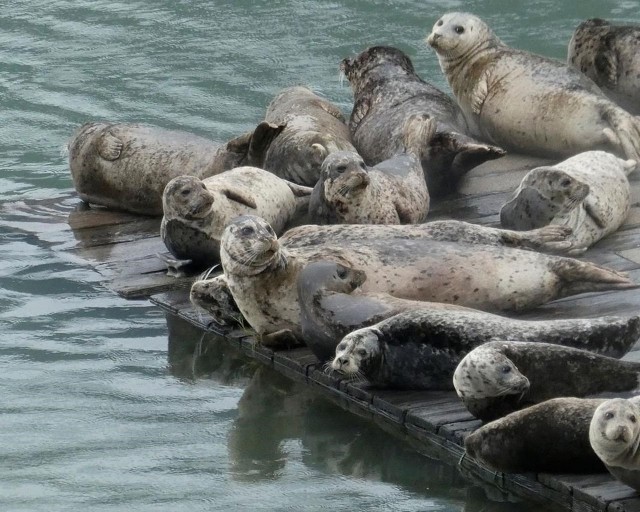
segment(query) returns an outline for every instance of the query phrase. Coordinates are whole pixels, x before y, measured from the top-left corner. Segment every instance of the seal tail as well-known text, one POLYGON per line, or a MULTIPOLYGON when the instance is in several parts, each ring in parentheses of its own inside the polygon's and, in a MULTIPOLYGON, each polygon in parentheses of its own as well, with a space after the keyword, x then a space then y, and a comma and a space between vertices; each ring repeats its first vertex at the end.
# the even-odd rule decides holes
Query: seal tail
POLYGON ((583 293, 601 291, 631 289, 640 287, 640 286, 629 279, 626 274, 590 263, 569 258, 559 258, 553 266, 553 269, 562 281, 562 287, 558 297, 564 297, 583 293))
POLYGON ((422 159, 428 150, 430 143, 436 132, 437 121, 428 114, 416 114, 410 116, 405 122, 403 129, 403 140, 405 151, 415 154, 418 158, 422 159))
POLYGON ((624 154, 627 159, 631 159, 640 162, 640 119, 632 115, 618 107, 608 105, 603 112, 603 118, 610 125, 602 131, 612 145, 618 150, 624 154))

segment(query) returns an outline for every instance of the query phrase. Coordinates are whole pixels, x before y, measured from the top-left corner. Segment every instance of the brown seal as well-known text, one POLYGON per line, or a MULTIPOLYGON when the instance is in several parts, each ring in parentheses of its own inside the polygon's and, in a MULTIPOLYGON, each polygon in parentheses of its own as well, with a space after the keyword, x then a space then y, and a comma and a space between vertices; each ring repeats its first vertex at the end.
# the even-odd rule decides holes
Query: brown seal
POLYGON ((574 68, 561 62, 506 46, 480 18, 467 13, 447 13, 436 22, 427 41, 436 51, 442 69, 474 133, 479 137, 515 151, 544 156, 569 156, 586 150, 601 149, 615 152, 629 159, 640 161, 640 121, 607 98, 593 81, 574 68))
POLYGON ((262 122, 252 131, 221 145, 204 138, 185 132, 165 130, 160 128, 136 124, 112 123, 92 123, 83 124, 74 134, 68 144, 69 165, 75 188, 80 198, 86 202, 146 215, 162 215, 162 194, 166 185, 171 179, 180 175, 192 175, 202 179, 242 165, 262 166, 267 149, 284 127, 262 122))
POLYGON ((615 25, 603 19, 593 18, 581 22, 575 30, 569 43, 567 61, 595 82, 607 96, 632 114, 640 114, 640 85, 638 78, 640 71, 640 27, 636 25, 615 25))
POLYGON ((636 316, 630 318, 608 317, 589 319, 538 321, 552 331, 557 327, 562 326, 572 332, 577 339, 586 335, 592 341, 588 343, 562 343, 562 347, 555 341, 542 334, 536 338, 547 343, 518 341, 493 341, 482 345, 469 352, 458 365, 453 376, 453 384, 458 395, 472 414, 485 421, 489 421, 524 407, 553 398, 567 396, 583 397, 600 393, 630 391, 640 388, 640 363, 620 360, 600 354, 621 357, 634 345, 640 335, 640 317, 636 316))
POLYGON ((283 132, 273 142, 266 153, 263 168, 287 180, 306 186, 314 186, 320 175, 321 166, 326 156, 335 151, 355 151, 343 114, 338 107, 304 87, 298 86, 284 89, 272 100, 267 109, 265 120, 276 125, 286 125, 283 132))

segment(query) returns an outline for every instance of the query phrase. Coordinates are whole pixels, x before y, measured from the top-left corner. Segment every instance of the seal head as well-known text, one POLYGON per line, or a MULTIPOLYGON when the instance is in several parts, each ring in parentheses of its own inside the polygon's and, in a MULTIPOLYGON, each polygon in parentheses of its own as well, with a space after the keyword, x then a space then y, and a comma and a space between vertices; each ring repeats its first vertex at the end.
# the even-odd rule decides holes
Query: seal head
POLYGON ((163 195, 163 211, 166 218, 183 218, 189 220, 199 219, 208 216, 214 201, 214 196, 206 187, 202 180, 196 177, 190 176, 179 176, 170 181, 166 186, 163 195))
POLYGON ((615 398, 602 403, 596 410, 590 425, 589 435, 592 448, 606 465, 640 469, 637 464, 640 454, 639 448, 640 442, 640 411, 636 403, 620 398, 615 398))
POLYGON ((370 374, 374 372, 382 365, 383 361, 380 345, 383 334, 378 329, 372 328, 365 328, 353 332, 348 335, 337 345, 334 359, 331 364, 331 368, 344 374, 348 377, 362 377, 366 374, 370 374))
MULTIPOLYGON (((450 61, 464 56, 467 63, 484 50, 502 45, 501 41, 491 29, 479 18, 468 13, 458 12, 444 14, 436 23, 426 41, 437 53, 441 64, 445 61, 450 61)), ((453 61, 451 67, 456 66, 453 61)))

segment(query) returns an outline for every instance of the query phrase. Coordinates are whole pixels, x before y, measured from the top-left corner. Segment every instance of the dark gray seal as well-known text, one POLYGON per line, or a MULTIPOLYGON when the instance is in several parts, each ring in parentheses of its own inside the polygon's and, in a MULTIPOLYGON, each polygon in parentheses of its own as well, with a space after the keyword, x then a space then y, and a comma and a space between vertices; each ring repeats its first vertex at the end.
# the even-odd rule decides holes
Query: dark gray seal
POLYGON ((425 222, 429 209, 430 199, 421 162, 421 155, 434 135, 436 123, 432 118, 422 115, 413 115, 408 118, 404 127, 404 139, 402 152, 372 167, 367 167, 361 156, 354 152, 336 152, 329 155, 322 164, 320 178, 314 187, 309 207, 309 215, 312 222, 319 224, 407 224, 425 222))
POLYGON ((581 348, 596 352, 620 357, 629 351, 638 338, 640 320, 625 321, 618 319, 585 319, 530 321, 507 318, 480 311, 462 311, 431 309, 426 304, 424 309, 405 311, 373 325, 351 332, 337 346, 332 365, 333 369, 349 376, 361 375, 376 386, 398 389, 448 390, 454 387, 453 379, 454 373, 462 358, 474 348, 493 340, 512 339, 527 341, 543 341, 554 344, 581 348))
POLYGON ((263 168, 287 180, 306 186, 314 186, 320 175, 321 166, 326 156, 335 151, 355 151, 343 114, 338 107, 304 87, 298 86, 284 89, 272 100, 267 109, 265 118, 267 122, 286 126, 283 132, 273 142, 266 153, 263 168))
MULTIPOLYGON (((466 355, 459 364, 453 376, 453 384, 458 395, 472 414, 486 422, 514 411, 552 398, 568 396, 583 397, 600 393, 632 391, 640 388, 640 363, 615 359, 581 349, 537 342, 507 341, 494 341, 479 346, 466 355)), ((585 330, 590 323, 593 330, 588 336, 595 341, 611 339, 625 340, 632 344, 640 337, 640 317, 635 316, 628 319, 609 317, 578 321, 562 320, 558 322, 579 322, 580 328, 575 331, 585 330)), ((615 350, 615 356, 621 356, 621 350, 615 350)))
POLYGON ((640 75, 640 26, 616 25, 602 19, 594 18, 583 21, 575 30, 569 43, 567 61, 593 80, 607 96, 632 114, 640 114, 640 83, 638 79, 640 75))
POLYGON ((75 132, 68 144, 69 165, 75 188, 82 201, 134 213, 157 216, 162 215, 162 194, 166 185, 171 179, 181 175, 192 175, 202 179, 242 165, 262 166, 267 149, 284 127, 262 122, 255 129, 222 145, 189 133, 136 124, 91 122, 84 124, 75 132))
POLYGON ((429 192, 433 198, 455 191, 459 181, 470 169, 486 161, 498 158, 506 153, 501 148, 484 143, 468 135, 469 128, 462 112, 456 103, 448 95, 423 80, 416 74, 412 63, 408 56, 398 49, 384 46, 374 46, 353 57, 342 60, 340 67, 351 85, 354 95, 354 106, 350 117, 349 126, 355 146, 368 165, 375 165, 392 157, 403 149, 403 126, 411 115, 427 114, 437 121, 436 134, 423 149, 422 161, 429 192))
POLYGON ((465 449, 467 454, 494 471, 518 473, 527 472, 577 473, 589 473, 605 471, 605 466, 591 448, 589 437, 590 424, 595 411, 605 399, 589 399, 573 398, 555 398, 513 413, 485 425, 465 438, 465 449))
POLYGON ((427 41, 436 51, 442 69, 474 134, 479 137, 509 149, 548 158, 552 156, 569 156, 585 151, 598 149, 615 152, 640 163, 640 121, 607 98, 593 81, 574 68, 564 63, 505 45, 481 19, 468 13, 447 13, 436 22, 427 41))
POLYGON ((640 408, 636 399, 630 400, 619 398, 615 398, 606 401, 597 408, 594 414, 590 425, 589 436, 590 443, 593 450, 614 477, 640 492, 640 408))

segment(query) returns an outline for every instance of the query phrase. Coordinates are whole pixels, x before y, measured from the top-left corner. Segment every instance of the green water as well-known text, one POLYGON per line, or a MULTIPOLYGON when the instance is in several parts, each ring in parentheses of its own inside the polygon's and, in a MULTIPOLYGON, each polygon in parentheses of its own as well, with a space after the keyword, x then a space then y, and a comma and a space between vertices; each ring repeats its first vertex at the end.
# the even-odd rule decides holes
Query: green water
MULTIPOLYGON (((102 287, 97 273, 55 253, 8 218, 0 221, 0 510, 4 511, 325 510, 459 511, 522 510, 524 506, 493 502, 479 488, 466 485, 455 470, 422 457, 372 424, 359 419, 256 365, 183 325, 169 325, 159 310, 145 302, 124 301, 102 287)), ((582 18, 598 16, 620 21, 638 20, 637 2, 619 0, 575 3, 534 0, 519 8, 511 1, 348 0, 344 2, 288 0, 257 1, 153 0, 14 0, 1 3, 0 25, 0 197, 3 202, 57 197, 72 187, 63 149, 72 130, 86 120, 137 122, 190 131, 222 142, 260 121, 271 97, 282 87, 303 83, 330 98, 348 113, 352 96, 347 85, 339 83, 338 61, 373 44, 394 44, 409 53, 422 77, 445 88, 435 57, 422 41, 436 19, 448 10, 468 10, 485 17, 505 42, 562 59, 572 30, 582 18)))

